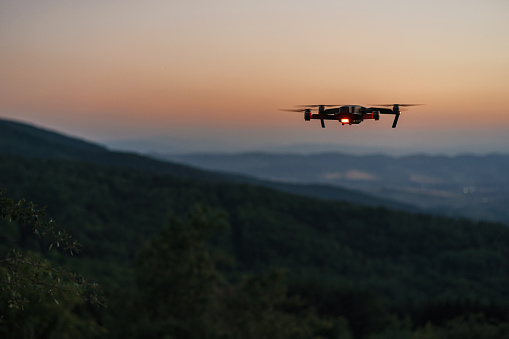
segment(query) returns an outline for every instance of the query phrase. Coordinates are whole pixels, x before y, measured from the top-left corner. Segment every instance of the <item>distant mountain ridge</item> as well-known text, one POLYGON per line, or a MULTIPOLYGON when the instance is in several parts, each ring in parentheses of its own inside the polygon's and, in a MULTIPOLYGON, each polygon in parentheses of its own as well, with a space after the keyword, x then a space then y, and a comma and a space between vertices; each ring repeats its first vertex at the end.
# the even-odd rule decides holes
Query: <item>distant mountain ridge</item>
POLYGON ((412 205, 375 197, 368 194, 349 189, 335 187, 319 183, 305 184, 276 182, 271 180, 262 180, 240 174, 228 173, 221 171, 215 172, 196 168, 192 166, 142 155, 137 153, 112 151, 100 145, 64 135, 56 132, 19 122, 0 119, 0 154, 4 154, 47 159, 59 158, 79 161, 83 161, 106 166, 127 168, 163 174, 167 174, 199 180, 219 180, 244 183, 271 188, 280 191, 320 199, 351 202, 365 205, 386 207, 411 211, 416 210, 412 205))
POLYGON ((347 188, 384 198, 416 205, 428 212, 479 219, 501 221, 509 224, 509 154, 446 156, 417 155, 396 157, 380 155, 355 155, 339 153, 301 154, 277 154, 254 152, 250 153, 226 154, 201 153, 172 155, 173 154, 153 154, 159 158, 194 166, 204 169, 248 175, 262 179, 299 184, 319 184, 347 188))

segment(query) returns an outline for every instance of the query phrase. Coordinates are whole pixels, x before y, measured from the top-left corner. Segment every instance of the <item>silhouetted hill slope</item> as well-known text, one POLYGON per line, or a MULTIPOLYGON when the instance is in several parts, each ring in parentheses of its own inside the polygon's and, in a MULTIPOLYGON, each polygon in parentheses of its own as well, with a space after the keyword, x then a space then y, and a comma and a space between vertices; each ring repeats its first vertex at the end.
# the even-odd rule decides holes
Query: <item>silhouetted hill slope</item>
POLYGON ((375 206, 384 206, 407 210, 416 210, 413 206, 403 203, 374 197, 368 194, 347 189, 318 184, 292 184, 262 180, 237 174, 202 170, 189 166, 155 159, 135 153, 111 151, 101 146, 23 123, 0 119, 0 154, 9 154, 27 157, 69 159, 114 167, 129 168, 163 174, 170 174, 200 180, 212 180, 240 182, 277 189, 281 191, 320 199, 346 201, 375 206))
POLYGON ((154 159, 134 153, 124 152, 117 152, 111 151, 102 146, 75 138, 63 135, 59 133, 23 123, 0 119, 0 153, 5 154, 18 155, 31 158, 34 157, 48 159, 54 158, 65 159, 69 159, 88 162, 110 166, 131 168, 159 173, 164 173, 184 176, 205 177, 213 177, 212 172, 199 170, 190 166, 175 164, 154 159))
POLYGON ((2 153, 9 154, 20 154, 31 157, 39 157, 46 158, 57 157, 80 158, 87 154, 99 153, 107 153, 106 148, 101 146, 57 133, 27 124, 8 120, 0 119, 0 129, 1 133, 0 146, 2 153))

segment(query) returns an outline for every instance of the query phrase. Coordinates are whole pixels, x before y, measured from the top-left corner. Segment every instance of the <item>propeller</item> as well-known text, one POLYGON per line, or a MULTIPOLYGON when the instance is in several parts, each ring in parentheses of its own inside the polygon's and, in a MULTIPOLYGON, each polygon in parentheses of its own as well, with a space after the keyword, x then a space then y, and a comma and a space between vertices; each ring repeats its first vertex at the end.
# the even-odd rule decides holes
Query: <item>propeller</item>
MULTIPOLYGON (((319 113, 323 113, 323 107, 326 106, 339 106, 337 105, 295 105, 298 107, 305 107, 307 108, 287 109, 279 109, 280 111, 299 112, 304 112, 305 114, 305 120, 308 121, 310 120, 311 112, 311 108, 315 107, 319 107, 319 113)), ((324 119, 320 119, 322 128, 326 128, 325 127, 324 119)))
POLYGON ((397 105, 401 107, 418 106, 423 105, 425 104, 382 104, 380 105, 374 105, 372 106, 388 107, 397 105))
POLYGON ((304 112, 309 111, 313 108, 319 107, 319 113, 323 113, 323 108, 326 107, 338 107, 343 105, 295 105, 295 107, 299 107, 300 108, 288 109, 279 109, 280 111, 297 112, 304 112))
POLYGON ((278 109, 281 111, 296 112, 305 112, 310 109, 278 109))
MULTIPOLYGON (((296 107, 300 107, 304 109, 310 110, 314 108, 318 107, 318 113, 321 114, 325 114, 325 107, 338 107, 343 105, 334 105, 330 104, 328 105, 296 105, 296 107)), ((322 127, 324 127, 324 124, 322 120, 322 127)), ((297 111, 300 112, 302 111, 297 111)))
POLYGON ((321 107, 319 106, 328 107, 332 107, 343 106, 341 105, 296 105, 296 107, 321 107))

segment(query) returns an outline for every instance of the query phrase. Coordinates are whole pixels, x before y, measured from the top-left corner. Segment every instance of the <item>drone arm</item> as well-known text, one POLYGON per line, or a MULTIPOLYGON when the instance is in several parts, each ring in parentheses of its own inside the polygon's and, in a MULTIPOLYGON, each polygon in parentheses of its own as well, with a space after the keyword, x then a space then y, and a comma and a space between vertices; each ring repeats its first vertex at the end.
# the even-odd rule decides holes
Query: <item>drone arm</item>
POLYGON ((321 123, 322 128, 325 128, 325 120, 337 120, 337 116, 332 114, 324 114, 317 113, 313 114, 310 114, 309 117, 310 121, 312 119, 319 119, 321 123))
POLYGON ((375 107, 371 107, 366 110, 369 112, 379 111, 379 114, 394 114, 395 116, 392 126, 392 128, 396 128, 397 124, 400 114, 399 105, 394 105, 393 109, 381 108, 375 107))
POLYGON ((378 110, 379 114, 394 114, 394 111, 391 109, 384 108, 378 107, 371 107, 367 109, 366 110, 367 113, 371 113, 378 110))

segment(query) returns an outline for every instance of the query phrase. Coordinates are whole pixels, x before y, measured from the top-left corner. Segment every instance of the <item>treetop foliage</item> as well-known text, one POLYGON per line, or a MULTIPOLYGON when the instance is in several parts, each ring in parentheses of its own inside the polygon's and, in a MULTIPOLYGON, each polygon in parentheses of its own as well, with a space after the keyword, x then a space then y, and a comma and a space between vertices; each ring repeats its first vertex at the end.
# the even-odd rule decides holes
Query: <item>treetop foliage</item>
POLYGON ((77 252, 81 246, 77 241, 72 239, 72 236, 68 234, 66 230, 58 228, 56 222, 46 214, 45 209, 39 208, 32 202, 27 201, 23 198, 17 201, 4 197, 1 189, 0 192, 0 218, 23 225, 30 226, 34 234, 39 237, 44 236, 51 240, 49 250, 54 246, 68 252, 72 255, 77 252))
MULTIPOLYGON (((81 276, 62 268, 57 268, 39 254, 21 248, 7 239, 3 239, 8 241, 10 245, 2 250, 3 258, 0 259, 0 281, 1 299, 6 300, 10 308, 23 308, 25 304, 33 300, 33 296, 47 295, 53 298, 54 302, 58 304, 58 298, 67 295, 74 295, 99 305, 104 305, 99 286, 86 280, 81 276)), ((54 246, 71 255, 78 252, 81 245, 64 230, 59 229, 54 220, 48 217, 43 209, 39 209, 36 205, 23 199, 17 201, 4 197, 0 190, 0 217, 19 226, 28 225, 36 236, 50 241, 49 250, 54 246)))

